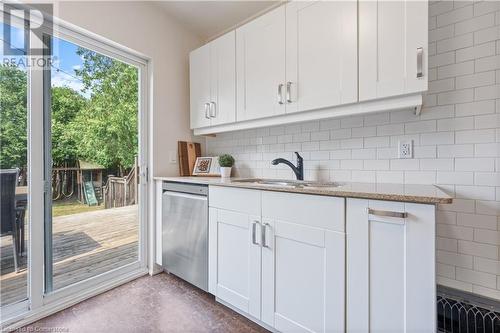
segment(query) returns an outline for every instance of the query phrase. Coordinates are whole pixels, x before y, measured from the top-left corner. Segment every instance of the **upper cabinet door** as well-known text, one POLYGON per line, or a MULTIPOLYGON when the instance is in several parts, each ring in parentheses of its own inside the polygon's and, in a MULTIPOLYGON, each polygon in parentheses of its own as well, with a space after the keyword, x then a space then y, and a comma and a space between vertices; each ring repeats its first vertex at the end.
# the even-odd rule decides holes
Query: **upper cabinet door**
POLYGON ((235 122, 236 118, 236 70, 235 37, 235 31, 232 31, 215 40, 210 43, 210 59, 211 63, 210 67, 211 79, 211 102, 210 108, 211 118, 211 125, 217 125, 235 122))
POLYGON ((357 90, 357 3, 353 1, 311 1, 305 2, 299 1, 286 4, 286 113, 296 112, 334 106, 342 104, 358 102, 357 90))
POLYGON ((210 126, 211 122, 208 108, 211 96, 210 85, 210 43, 190 52, 190 129, 210 126))
POLYGON ((242 121, 273 116, 285 113, 285 5, 274 10, 237 29, 236 34, 237 91, 237 120, 242 121))
POLYGON ((359 1, 359 101, 420 92, 427 90, 427 76, 428 28, 428 1, 382 1, 359 1))

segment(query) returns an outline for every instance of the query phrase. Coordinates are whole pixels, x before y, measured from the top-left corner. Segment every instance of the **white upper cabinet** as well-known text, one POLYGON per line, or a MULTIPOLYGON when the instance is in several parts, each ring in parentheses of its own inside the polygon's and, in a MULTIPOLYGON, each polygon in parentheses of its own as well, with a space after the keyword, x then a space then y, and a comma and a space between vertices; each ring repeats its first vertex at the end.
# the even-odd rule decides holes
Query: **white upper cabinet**
POLYGON ((211 47, 210 53, 211 59, 210 72, 211 70, 211 95, 212 109, 211 126, 216 125, 230 123, 236 121, 236 71, 235 38, 235 32, 233 31, 226 34, 210 43, 211 47))
POLYGON ((282 6, 244 25, 236 30, 237 87, 237 120, 241 121, 274 116, 285 113, 285 89, 284 85, 285 79, 285 6, 282 6))
POLYGON ((236 121, 236 85, 235 50, 235 32, 232 31, 205 45, 191 52, 190 57, 190 86, 191 120, 191 128, 198 128, 230 123, 236 121))
POLYGON ((378 1, 359 1, 359 100, 362 101, 426 91, 428 83, 427 75, 428 29, 428 1, 387 1, 382 0, 378 1))
POLYGON ((412 108, 418 113, 422 104, 422 93, 428 89, 428 2, 417 0, 373 0, 347 1, 291 1, 245 24, 228 34, 191 53, 191 125, 196 135, 210 134, 231 131, 374 112, 412 108))
POLYGON ((357 102, 357 65, 357 3, 353 1, 296 1, 286 5, 286 112, 290 113, 329 107, 357 102))
POLYGON ((190 53, 190 118, 191 128, 197 128, 209 126, 211 123, 207 103, 209 103, 211 98, 210 91, 210 43, 195 50, 190 53))

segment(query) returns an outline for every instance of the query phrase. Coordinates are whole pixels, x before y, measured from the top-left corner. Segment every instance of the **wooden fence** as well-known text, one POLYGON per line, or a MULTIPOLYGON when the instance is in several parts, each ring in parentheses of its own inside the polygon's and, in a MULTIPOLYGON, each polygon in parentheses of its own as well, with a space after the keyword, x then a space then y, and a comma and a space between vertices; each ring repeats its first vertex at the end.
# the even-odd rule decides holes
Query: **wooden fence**
POLYGON ((127 206, 137 204, 138 202, 138 168, 137 163, 127 176, 123 177, 108 177, 106 184, 103 188, 103 201, 106 209, 110 208, 127 206))

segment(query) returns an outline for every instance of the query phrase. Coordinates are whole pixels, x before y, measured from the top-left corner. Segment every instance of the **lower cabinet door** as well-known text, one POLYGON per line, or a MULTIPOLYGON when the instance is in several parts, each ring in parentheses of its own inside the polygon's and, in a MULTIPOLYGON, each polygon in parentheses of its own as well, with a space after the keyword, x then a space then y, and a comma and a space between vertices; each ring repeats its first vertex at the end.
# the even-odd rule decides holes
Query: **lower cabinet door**
POLYGON ((434 332, 436 328, 435 245, 435 207, 431 205, 356 199, 347 199, 347 332, 434 332))
POLYGON ((262 218, 262 321, 282 332, 295 332, 299 331, 316 332, 339 332, 344 331, 345 281, 345 234, 307 226, 262 218))
POLYGON ((221 300, 260 320, 261 302, 261 249, 260 245, 261 237, 261 230, 260 217, 221 209, 210 208, 209 214, 210 218, 209 225, 209 290, 221 300))

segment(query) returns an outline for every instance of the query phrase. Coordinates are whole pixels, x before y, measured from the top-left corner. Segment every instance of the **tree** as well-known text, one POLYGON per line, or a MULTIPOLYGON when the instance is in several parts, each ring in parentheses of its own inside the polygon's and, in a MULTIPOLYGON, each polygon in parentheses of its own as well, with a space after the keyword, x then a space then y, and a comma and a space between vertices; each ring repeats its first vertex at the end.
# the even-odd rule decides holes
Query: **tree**
POLYGON ((27 76, 25 71, 14 66, 2 65, 0 67, 0 168, 26 168, 27 162, 27 76))
MULTIPOLYGON (((27 76, 25 71, 13 66, 1 65, 0 70, 0 164, 0 168, 9 168, 18 167, 22 169, 27 167, 27 76)), ((86 103, 85 98, 77 92, 67 87, 53 87, 51 91, 52 117, 52 154, 54 165, 61 165, 65 163, 74 164, 78 157, 76 144, 71 124, 75 117, 79 113, 86 103)))
POLYGON ((77 144, 79 155, 85 159, 100 164, 109 169, 113 169, 122 174, 133 166, 138 147, 138 69, 132 66, 80 47, 76 53, 84 59, 82 68, 74 72, 82 79, 85 89, 91 92, 90 100, 75 119, 73 130, 77 144))
POLYGON ((76 117, 84 108, 88 101, 80 94, 74 90, 68 87, 52 87, 51 92, 51 104, 52 108, 51 112, 52 148, 53 165, 60 166, 66 163, 74 166, 79 157, 78 154, 77 139, 78 133, 74 132, 74 122, 76 117))
MULTIPOLYGON (((51 91, 52 139, 52 156, 54 165, 73 164, 79 159, 84 159, 101 165, 122 175, 133 166, 138 147, 138 70, 134 67, 86 49, 80 48, 77 54, 84 58, 82 69, 75 72, 83 81, 85 89, 91 92, 91 96, 88 100, 78 92, 68 87, 53 87, 51 91)), ((0 65, 0 168, 18 167, 25 168, 27 164, 27 76, 25 71, 14 66, 0 65)))

